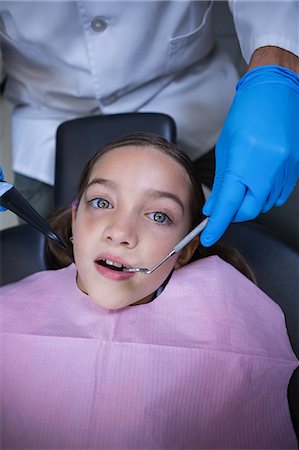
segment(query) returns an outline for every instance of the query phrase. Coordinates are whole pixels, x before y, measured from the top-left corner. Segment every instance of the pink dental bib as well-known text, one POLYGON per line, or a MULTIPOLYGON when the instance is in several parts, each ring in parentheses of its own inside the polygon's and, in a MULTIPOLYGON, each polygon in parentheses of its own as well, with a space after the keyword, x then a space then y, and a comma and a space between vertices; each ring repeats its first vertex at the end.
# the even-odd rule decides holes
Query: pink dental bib
POLYGON ((106 310, 98 306, 76 287, 76 269, 74 265, 62 270, 41 272, 17 283, 0 289, 1 327, 1 449, 76 449, 80 450, 109 449, 283 449, 296 448, 296 440, 292 426, 287 401, 287 388, 289 380, 298 362, 289 344, 283 314, 278 306, 253 284, 231 266, 216 257, 210 257, 175 271, 170 281, 160 296, 151 303, 113 311, 106 310))

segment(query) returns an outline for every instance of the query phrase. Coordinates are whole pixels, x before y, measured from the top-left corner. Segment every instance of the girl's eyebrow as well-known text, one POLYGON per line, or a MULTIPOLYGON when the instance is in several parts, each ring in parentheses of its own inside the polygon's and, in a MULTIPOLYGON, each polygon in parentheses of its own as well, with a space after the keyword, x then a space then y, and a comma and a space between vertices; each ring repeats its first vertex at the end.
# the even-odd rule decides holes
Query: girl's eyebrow
MULTIPOLYGON (((172 193, 165 191, 156 190, 152 189, 154 190, 148 190, 147 193, 148 196, 155 199, 166 198, 170 199, 177 203, 181 209, 184 214, 185 209, 184 205, 181 199, 176 195, 172 193)), ((113 189, 117 189, 116 183, 113 182, 113 181, 101 178, 95 178, 89 182, 86 188, 87 189, 91 186, 95 184, 98 184, 103 185, 109 187, 113 189)))
POLYGON ((101 178, 95 178, 89 182, 86 187, 87 190, 91 185, 98 184, 102 185, 107 186, 113 189, 116 189, 116 185, 113 181, 101 178))
POLYGON ((166 191, 154 190, 149 190, 148 193, 150 197, 159 199, 162 198, 168 198, 174 201, 179 205, 182 210, 183 214, 185 210, 184 205, 181 199, 176 195, 172 193, 166 191))

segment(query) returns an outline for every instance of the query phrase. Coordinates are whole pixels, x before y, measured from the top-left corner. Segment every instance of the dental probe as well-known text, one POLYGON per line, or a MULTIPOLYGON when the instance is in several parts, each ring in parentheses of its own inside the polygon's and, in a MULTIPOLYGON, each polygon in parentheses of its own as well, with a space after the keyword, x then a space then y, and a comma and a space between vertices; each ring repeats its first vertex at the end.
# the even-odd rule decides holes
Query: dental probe
POLYGON ((136 272, 146 274, 150 274, 154 271, 175 254, 177 253, 184 247, 195 237, 204 229, 207 224, 208 220, 208 218, 206 218, 190 232, 174 247, 170 253, 154 266, 150 269, 146 268, 123 268, 122 271, 125 272, 135 273, 136 272))

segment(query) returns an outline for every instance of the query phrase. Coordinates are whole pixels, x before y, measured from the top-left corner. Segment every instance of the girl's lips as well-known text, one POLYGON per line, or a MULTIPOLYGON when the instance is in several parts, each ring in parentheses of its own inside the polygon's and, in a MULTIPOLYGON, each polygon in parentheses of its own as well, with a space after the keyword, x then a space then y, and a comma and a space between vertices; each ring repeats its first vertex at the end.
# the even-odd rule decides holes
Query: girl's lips
POLYGON ((96 258, 96 261, 107 260, 114 261, 112 262, 120 264, 122 265, 128 268, 129 268, 133 267, 127 262, 123 259, 119 257, 115 256, 112 255, 107 253, 108 254, 103 254, 96 258))
POLYGON ((105 266, 98 264, 95 260, 95 265, 98 272, 103 276, 108 279, 115 281, 121 281, 126 280, 130 278, 134 275, 134 273, 124 272, 115 270, 105 266))

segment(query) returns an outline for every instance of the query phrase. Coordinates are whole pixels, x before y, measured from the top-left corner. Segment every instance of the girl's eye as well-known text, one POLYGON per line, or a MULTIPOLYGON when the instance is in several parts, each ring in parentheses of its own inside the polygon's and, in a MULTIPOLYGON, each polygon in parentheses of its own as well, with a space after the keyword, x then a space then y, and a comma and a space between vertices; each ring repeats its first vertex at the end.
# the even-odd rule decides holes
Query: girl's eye
POLYGON ((104 209, 108 209, 112 208, 112 204, 107 200, 103 198, 96 198, 94 199, 93 199, 88 202, 92 207, 97 208, 104 209))
POLYGON ((172 222, 170 218, 165 213, 161 212, 154 212, 147 215, 151 218, 150 219, 160 224, 171 224, 172 222))

